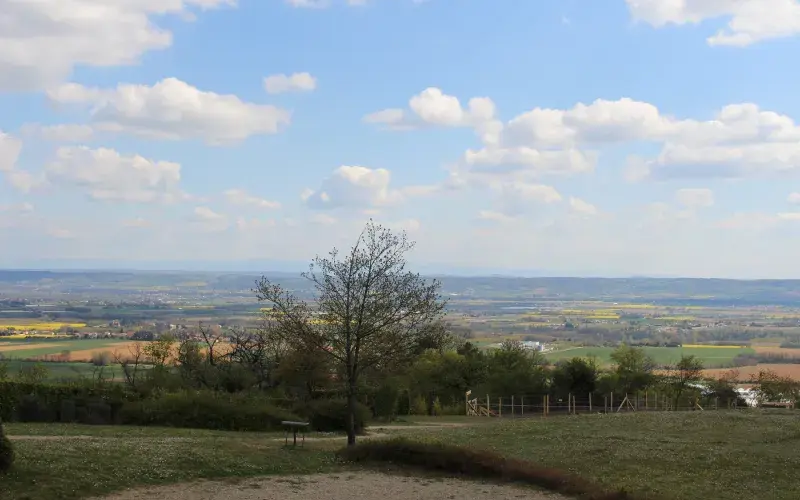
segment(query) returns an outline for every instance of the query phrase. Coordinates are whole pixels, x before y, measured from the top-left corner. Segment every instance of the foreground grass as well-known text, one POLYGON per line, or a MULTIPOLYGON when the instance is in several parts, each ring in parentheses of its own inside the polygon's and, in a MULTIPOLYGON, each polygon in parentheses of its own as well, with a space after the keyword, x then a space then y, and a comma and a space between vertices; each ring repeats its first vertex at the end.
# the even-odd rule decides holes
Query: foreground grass
POLYGON ((509 457, 526 460, 574 473, 612 489, 622 488, 643 495, 677 500, 766 498, 777 500, 800 498, 800 483, 795 480, 795 472, 800 466, 800 414, 793 412, 763 412, 759 411, 721 412, 703 412, 600 415, 523 420, 506 420, 491 426, 451 428, 434 430, 420 429, 414 433, 420 439, 487 450, 509 457))
MULTIPOLYGON (((57 438, 44 440, 14 440, 18 459, 11 473, 0 478, 0 497, 4 500, 26 500, 75 499, 104 494, 137 486, 172 483, 202 478, 238 478, 269 475, 317 473, 335 469, 334 451, 342 442, 325 442, 307 443, 305 448, 286 448, 270 434, 231 433, 167 429, 142 429, 137 432, 127 429, 116 428, 116 437, 111 437, 110 429, 85 427, 79 432, 74 432, 78 426, 60 427, 55 432, 56 436, 93 434, 88 429, 96 429, 95 437, 84 439, 57 438)), ((27 433, 43 435, 54 434, 45 430, 35 433, 25 426, 11 425, 8 430, 12 436, 27 433)), ((39 426, 44 430, 52 426, 39 426)))
MULTIPOLYGON (((434 428, 423 424, 438 422, 432 418, 410 418, 413 425, 388 432, 393 436, 404 436, 421 442, 450 444, 470 448, 479 454, 483 449, 506 458, 525 460, 539 466, 561 470, 598 484, 608 491, 627 490, 639 498, 730 500, 760 498, 784 500, 800 498, 800 482, 795 481, 794 472, 800 465, 800 412, 771 411, 707 412, 594 415, 524 419, 446 419, 442 422, 476 423, 467 427, 445 426, 434 428)), ((0 477, 0 499, 9 500, 78 499, 142 485, 172 483, 203 478, 236 478, 278 474, 299 474, 332 471, 341 467, 334 454, 344 443, 343 439, 308 441, 305 448, 284 449, 280 433, 239 433, 186 429, 81 426, 64 424, 11 424, 6 426, 9 436, 54 436, 50 439, 15 440, 18 459, 12 474, 0 477), (77 440, 68 436, 89 436, 77 440)))

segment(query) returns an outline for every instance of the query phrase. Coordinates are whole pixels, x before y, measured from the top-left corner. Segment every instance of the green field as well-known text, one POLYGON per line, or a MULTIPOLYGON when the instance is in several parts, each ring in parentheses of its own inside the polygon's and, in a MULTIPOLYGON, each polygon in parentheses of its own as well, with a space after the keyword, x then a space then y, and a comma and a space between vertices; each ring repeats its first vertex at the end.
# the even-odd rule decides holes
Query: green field
MULTIPOLYGON (((733 366, 733 359, 740 354, 754 354, 755 350, 748 348, 706 347, 697 348, 693 347, 643 347, 644 352, 653 358, 657 364, 664 365, 677 362, 682 355, 693 355, 703 361, 705 368, 716 368, 733 366)), ((546 353, 546 358, 553 362, 576 357, 595 357, 600 365, 607 366, 611 364, 610 354, 616 349, 611 347, 577 347, 546 353)))
POLYGON ((121 339, 88 339, 68 340, 60 339, 56 340, 50 339, 40 339, 21 341, 16 339, 12 341, 6 341, 0 340, 0 354, 6 359, 23 359, 40 356, 49 355, 56 355, 66 350, 75 352, 85 350, 106 348, 112 352, 120 346, 130 342, 129 340, 121 339), (30 346, 30 348, 22 349, 16 347, 25 345, 30 346), (14 346, 14 350, 5 350, 3 349, 14 346))
MULTIPOLYGON (((409 419, 417 425, 375 427, 375 432, 486 450, 560 469, 597 481, 610 489, 624 488, 645 498, 661 498, 665 500, 749 500, 755 498, 786 500, 800 498, 800 484, 795 479, 795 471, 800 465, 800 455, 796 451, 800 422, 795 412, 743 410, 736 412, 677 412, 579 416, 542 419, 451 419, 469 425, 460 427, 429 428, 437 419, 409 419)), ((335 461, 334 452, 345 443, 343 438, 309 439, 304 448, 284 449, 281 434, 241 433, 183 429, 109 427, 56 424, 11 424, 6 427, 10 436, 54 436, 46 440, 29 439, 15 440, 19 459, 13 472, 0 480, 0 498, 11 500, 77 499, 144 484, 171 483, 201 478, 244 477, 343 470, 344 465, 335 461)))
MULTIPOLYGON (((80 362, 61 363, 49 362, 45 362, 39 363, 31 361, 25 361, 13 359, 9 359, 2 362, 8 367, 8 374, 13 377, 21 370, 38 364, 47 369, 47 376, 44 380, 52 382, 66 380, 73 380, 81 378, 91 378, 99 374, 100 368, 96 367, 90 363, 80 362)), ((109 380, 121 380, 122 374, 120 366, 107 366, 102 368, 102 374, 104 379, 109 380)))

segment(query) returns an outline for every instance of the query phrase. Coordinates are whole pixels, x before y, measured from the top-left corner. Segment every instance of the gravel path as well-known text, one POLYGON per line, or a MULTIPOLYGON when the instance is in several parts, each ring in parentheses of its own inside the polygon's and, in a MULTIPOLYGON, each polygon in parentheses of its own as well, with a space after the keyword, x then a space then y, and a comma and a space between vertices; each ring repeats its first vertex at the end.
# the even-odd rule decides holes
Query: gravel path
POLYGON ((253 479, 234 484, 230 483, 204 481, 177 485, 131 490, 103 498, 101 500, 148 500, 156 498, 162 500, 333 500, 412 499, 419 500, 483 500, 490 498, 529 500, 567 500, 565 497, 518 486, 490 484, 455 479, 421 478, 398 476, 366 472, 305 476, 287 476, 264 479, 253 479))

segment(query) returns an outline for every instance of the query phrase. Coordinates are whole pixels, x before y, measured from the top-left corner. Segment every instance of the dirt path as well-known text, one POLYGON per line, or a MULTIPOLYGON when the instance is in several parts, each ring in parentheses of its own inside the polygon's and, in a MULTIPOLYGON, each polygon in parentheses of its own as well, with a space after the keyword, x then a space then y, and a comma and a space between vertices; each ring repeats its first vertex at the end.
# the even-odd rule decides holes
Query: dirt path
POLYGON ((488 484, 455 479, 438 479, 407 477, 374 473, 361 472, 303 476, 289 476, 246 480, 235 484, 220 482, 201 481, 192 483, 132 490, 106 497, 101 500, 149 500, 155 498, 166 500, 295 500, 367 500, 393 498, 398 499, 439 500, 449 499, 468 500, 484 500, 488 498, 501 498, 525 500, 566 500, 566 497, 519 486, 488 484))

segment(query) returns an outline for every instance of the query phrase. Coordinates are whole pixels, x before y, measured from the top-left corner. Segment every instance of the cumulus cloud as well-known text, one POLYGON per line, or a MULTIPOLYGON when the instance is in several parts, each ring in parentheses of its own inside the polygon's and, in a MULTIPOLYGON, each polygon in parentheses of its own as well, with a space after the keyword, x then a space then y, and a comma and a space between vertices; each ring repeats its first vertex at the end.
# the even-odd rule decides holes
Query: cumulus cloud
POLYGON ((728 20, 727 27, 706 39, 709 45, 746 46, 765 40, 793 36, 800 34, 800 4, 795 0, 625 0, 633 18, 647 23, 655 27, 661 27, 671 24, 679 25, 698 24, 706 20, 723 18, 728 20))
POLYGON ((291 115, 289 111, 270 105, 256 104, 242 101, 236 96, 200 90, 176 78, 167 78, 152 85, 119 84, 115 89, 103 89, 86 87, 75 83, 65 84, 48 91, 48 97, 58 103, 88 106, 92 123, 95 129, 110 132, 127 133, 151 139, 175 140, 198 139, 210 145, 236 144, 254 135, 277 133, 290 122, 291 115))
POLYGON ((198 206, 193 209, 191 221, 194 228, 206 232, 218 232, 226 230, 229 228, 229 224, 228 217, 222 214, 216 212, 210 208, 205 206, 198 206))
POLYGON ((76 124, 61 124, 55 125, 27 124, 21 128, 22 133, 25 135, 49 141, 61 143, 72 143, 85 142, 91 140, 94 135, 94 130, 90 125, 76 124))
POLYGON ((469 100, 465 109, 457 97, 446 94, 440 89, 435 87, 428 87, 418 94, 411 97, 408 102, 408 111, 400 108, 389 108, 366 115, 362 120, 367 123, 381 125, 389 129, 410 129, 431 126, 454 127, 473 127, 479 135, 486 136, 485 141, 492 141, 492 136, 498 134, 501 124, 495 117, 495 103, 487 97, 475 97, 469 100))
POLYGON ((276 209, 281 207, 280 202, 272 201, 248 194, 246 191, 239 189, 228 189, 223 193, 229 203, 236 205, 250 206, 267 209, 276 209))
POLYGON ((331 176, 324 180, 319 190, 307 190, 300 196, 309 207, 317 209, 340 208, 364 208, 385 206, 395 204, 403 199, 403 192, 390 188, 391 175, 389 171, 381 168, 375 169, 359 166, 341 166, 335 170, 331 176))
POLYGON ((587 216, 592 216, 597 214, 599 212, 595 206, 588 202, 579 198, 573 197, 569 197, 569 205, 572 212, 578 215, 587 216))
POLYGON ((106 67, 137 64, 141 56, 148 51, 164 49, 172 45, 172 33, 157 24, 164 14, 189 17, 196 11, 236 5, 236 0, 119 0, 111 2, 98 2, 94 0, 38 0, 34 1, 0 0, 0 58, 0 90, 36 90, 43 89, 68 79, 74 68, 79 65, 106 67))
POLYGON ((264 87, 267 93, 272 94, 278 94, 290 92, 308 92, 316 89, 317 81, 310 73, 306 72, 294 73, 290 75, 282 74, 278 74, 269 76, 264 79, 264 87))
POLYGON ((45 172, 46 178, 53 184, 60 186, 71 186, 86 192, 92 199, 99 200, 144 203, 160 202, 169 203, 183 200, 188 197, 180 188, 181 166, 174 162, 150 160, 138 155, 126 156, 108 148, 92 149, 84 147, 62 147, 57 150, 55 159, 46 165, 45 172))
POLYGON ((787 202, 791 204, 800 204, 800 193, 798 192, 794 192, 789 194, 787 198, 787 202))
POLYGON ((12 136, 5 133, 0 130, 0 172, 9 172, 15 169, 22 147, 22 141, 12 136))
POLYGON ((708 207, 712 206, 714 203, 714 196, 712 190, 704 188, 684 188, 676 191, 675 196, 676 201, 685 208, 692 209, 708 207))
POLYGON ((23 145, 20 139, 4 133, 0 130, 0 173, 11 186, 20 191, 26 193, 45 182, 42 176, 33 174, 25 170, 20 169, 17 164, 23 145))

